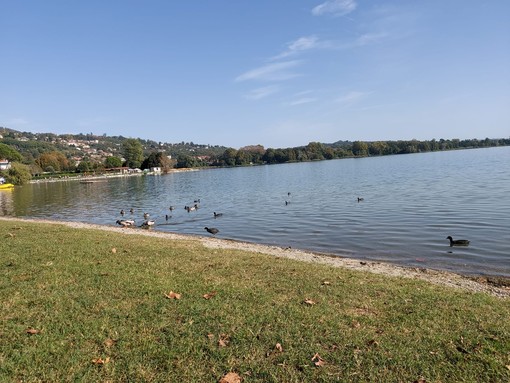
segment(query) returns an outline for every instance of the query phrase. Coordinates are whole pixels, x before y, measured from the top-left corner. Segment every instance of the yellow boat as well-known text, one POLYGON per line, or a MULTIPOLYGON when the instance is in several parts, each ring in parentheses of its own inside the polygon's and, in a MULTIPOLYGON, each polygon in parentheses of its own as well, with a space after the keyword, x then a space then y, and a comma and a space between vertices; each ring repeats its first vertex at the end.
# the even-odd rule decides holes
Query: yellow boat
POLYGON ((0 190, 3 190, 10 189, 14 188, 14 185, 10 183, 3 183, 5 184, 0 184, 0 190))

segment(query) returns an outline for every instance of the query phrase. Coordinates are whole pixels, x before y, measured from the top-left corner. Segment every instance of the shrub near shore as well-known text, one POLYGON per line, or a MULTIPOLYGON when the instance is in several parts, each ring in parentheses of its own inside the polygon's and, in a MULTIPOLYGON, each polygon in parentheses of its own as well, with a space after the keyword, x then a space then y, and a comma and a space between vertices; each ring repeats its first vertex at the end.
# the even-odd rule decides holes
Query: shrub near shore
POLYGON ((510 301, 506 299, 445 288, 409 279, 394 278, 234 250, 212 250, 192 241, 180 241, 30 222, 0 221, 1 310, 0 315, 0 381, 37 381, 54 382, 77 381, 217 382, 229 372, 246 382, 366 382, 460 381, 469 382, 510 381, 510 301))

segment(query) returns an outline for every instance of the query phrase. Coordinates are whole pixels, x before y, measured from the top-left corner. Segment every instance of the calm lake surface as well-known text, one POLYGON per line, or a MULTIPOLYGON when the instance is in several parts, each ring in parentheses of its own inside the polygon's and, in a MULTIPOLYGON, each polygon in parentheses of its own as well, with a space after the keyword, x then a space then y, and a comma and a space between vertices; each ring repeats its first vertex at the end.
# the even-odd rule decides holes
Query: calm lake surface
POLYGON ((134 218, 139 225, 143 222, 143 213, 147 211, 157 224, 155 230, 189 234, 209 235, 204 230, 205 226, 219 228, 217 237, 303 249, 368 260, 385 261, 403 265, 447 270, 465 274, 510 276, 510 147, 493 148, 276 165, 205 170, 164 175, 116 178, 89 184, 71 181, 25 185, 9 192, 0 192, 0 215, 93 223, 114 226, 122 208, 126 211, 125 218, 134 218), (455 239, 470 239, 470 247, 449 247, 448 234, 455 239), (188 213, 183 207, 197 200, 201 200, 199 209, 188 213), (214 218, 213 212, 223 213, 222 217, 214 218), (365 198, 358 203, 357 196, 365 198))

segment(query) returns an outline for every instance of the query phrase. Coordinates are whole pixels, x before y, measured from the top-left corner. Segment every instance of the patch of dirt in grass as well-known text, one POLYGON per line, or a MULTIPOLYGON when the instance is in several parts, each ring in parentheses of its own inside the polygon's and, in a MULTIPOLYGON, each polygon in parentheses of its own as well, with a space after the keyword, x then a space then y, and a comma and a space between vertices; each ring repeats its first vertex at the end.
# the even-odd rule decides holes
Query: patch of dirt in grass
POLYGON ((33 219, 33 220, 8 217, 0 217, 3 220, 38 222, 44 223, 65 225, 74 228, 83 228, 109 231, 131 235, 139 235, 177 240, 200 242, 207 248, 222 249, 231 249, 264 254, 301 261, 315 263, 391 276, 417 279, 440 285, 467 290, 473 292, 482 292, 500 297, 510 297, 510 279, 501 277, 471 277, 443 271, 421 268, 404 267, 381 262, 363 261, 331 255, 315 253, 296 249, 250 243, 232 240, 190 235, 186 235, 148 230, 99 225, 76 222, 68 222, 33 219))

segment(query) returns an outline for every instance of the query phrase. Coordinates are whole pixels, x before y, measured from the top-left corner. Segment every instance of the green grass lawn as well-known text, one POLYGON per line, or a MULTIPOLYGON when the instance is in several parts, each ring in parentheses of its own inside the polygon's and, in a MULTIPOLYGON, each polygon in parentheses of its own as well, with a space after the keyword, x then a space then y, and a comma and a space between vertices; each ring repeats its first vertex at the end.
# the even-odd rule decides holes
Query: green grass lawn
POLYGON ((0 382, 218 382, 227 372, 235 372, 245 382, 411 382, 423 380, 428 382, 510 382, 510 300, 432 285, 422 281, 394 278, 234 250, 212 250, 192 241, 180 241, 39 223, 0 221, 0 382), (172 291, 181 295, 179 300, 165 297, 172 291))

